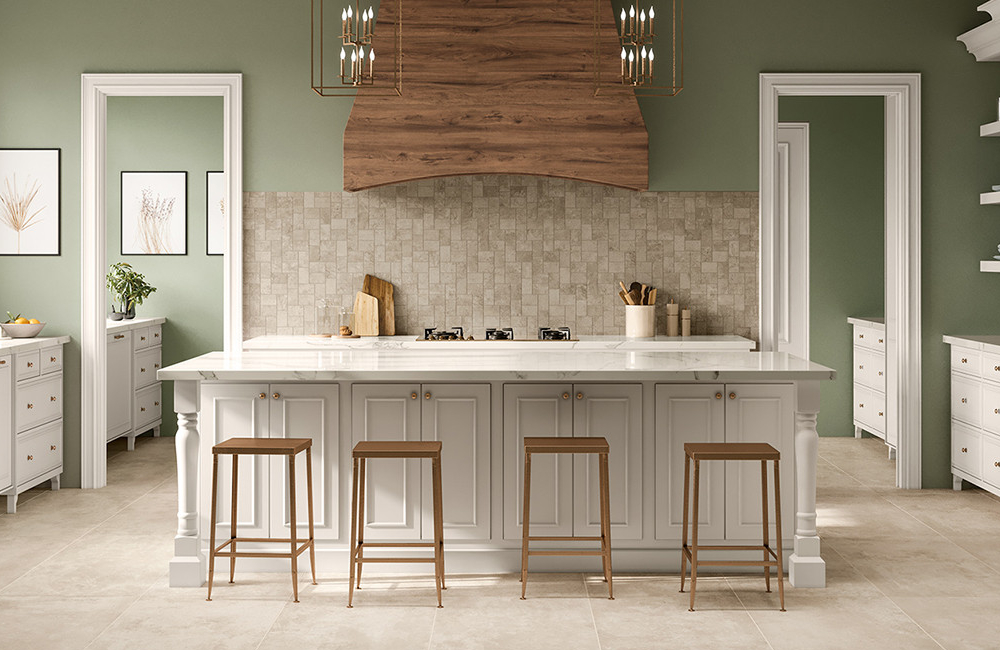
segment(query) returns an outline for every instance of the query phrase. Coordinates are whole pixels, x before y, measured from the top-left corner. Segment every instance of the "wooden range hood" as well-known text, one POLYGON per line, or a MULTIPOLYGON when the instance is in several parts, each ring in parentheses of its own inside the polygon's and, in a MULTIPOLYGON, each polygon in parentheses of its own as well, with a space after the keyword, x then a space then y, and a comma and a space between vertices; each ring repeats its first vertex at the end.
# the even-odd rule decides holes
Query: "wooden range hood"
MULTIPOLYGON (((632 88, 611 84, 594 97, 594 0, 403 0, 403 96, 378 96, 361 90, 355 99, 344 135, 344 190, 353 191, 406 181, 467 174, 526 174, 566 178, 639 190, 648 188, 648 134, 632 88)), ((616 27, 609 0, 601 0, 602 79, 618 79, 620 62, 616 27)), ((373 44, 377 52, 392 52, 392 29, 377 29, 373 44)), ((377 20, 394 22, 395 3, 383 2, 377 20)))

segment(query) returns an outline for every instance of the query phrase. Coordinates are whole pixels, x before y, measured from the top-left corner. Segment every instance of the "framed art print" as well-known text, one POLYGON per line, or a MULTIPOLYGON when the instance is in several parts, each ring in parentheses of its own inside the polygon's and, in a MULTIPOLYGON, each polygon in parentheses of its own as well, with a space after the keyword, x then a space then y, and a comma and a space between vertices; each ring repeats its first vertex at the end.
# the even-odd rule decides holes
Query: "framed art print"
POLYGON ((47 149, 0 149, 0 255, 60 255, 60 168, 61 150, 57 148, 47 149))
POLYGON ((121 171, 121 255, 187 255, 187 190, 186 186, 187 172, 135 172, 121 171))
POLYGON ((225 203, 226 187, 224 172, 218 171, 207 171, 206 176, 206 255, 223 255, 225 248, 226 226, 226 207, 225 203))

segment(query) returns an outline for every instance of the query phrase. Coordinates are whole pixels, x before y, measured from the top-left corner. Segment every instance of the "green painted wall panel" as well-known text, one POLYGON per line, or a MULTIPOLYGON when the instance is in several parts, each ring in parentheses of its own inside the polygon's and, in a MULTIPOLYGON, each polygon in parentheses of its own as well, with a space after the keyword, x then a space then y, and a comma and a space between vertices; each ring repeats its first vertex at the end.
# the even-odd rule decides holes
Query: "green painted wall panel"
POLYGON ((853 436, 853 340, 850 326, 846 320, 849 316, 882 316, 884 312, 884 102, 882 97, 781 97, 779 101, 779 119, 783 122, 809 122, 810 188, 810 359, 838 370, 838 379, 823 385, 818 430, 824 436, 853 436))

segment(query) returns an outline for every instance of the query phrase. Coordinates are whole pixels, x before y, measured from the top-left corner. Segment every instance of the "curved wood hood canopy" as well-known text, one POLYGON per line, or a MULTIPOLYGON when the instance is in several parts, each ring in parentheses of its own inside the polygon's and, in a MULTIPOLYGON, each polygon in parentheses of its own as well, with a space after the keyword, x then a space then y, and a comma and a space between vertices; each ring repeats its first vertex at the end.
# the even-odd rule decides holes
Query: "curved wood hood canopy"
MULTIPOLYGON (((521 174, 559 177, 640 190, 648 188, 648 134, 632 88, 613 84, 594 97, 594 3, 589 0, 403 0, 403 96, 377 96, 358 92, 344 135, 344 190, 353 191, 411 180, 467 174, 521 174)), ((600 0, 602 27, 602 78, 617 79, 620 72, 620 49, 610 1, 600 0)), ((375 51, 392 52, 392 29, 376 30, 375 51)), ((377 21, 392 21, 396 3, 383 2, 377 21)))

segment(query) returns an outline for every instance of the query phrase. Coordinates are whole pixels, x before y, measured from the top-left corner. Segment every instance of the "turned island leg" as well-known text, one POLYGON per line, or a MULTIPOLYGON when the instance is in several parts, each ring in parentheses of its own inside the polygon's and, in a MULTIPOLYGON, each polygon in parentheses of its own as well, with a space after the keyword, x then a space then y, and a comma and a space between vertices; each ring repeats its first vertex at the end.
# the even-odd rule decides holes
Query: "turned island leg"
POLYGON ((200 386, 198 381, 174 381, 174 405, 178 420, 178 428, 175 440, 177 463, 178 501, 178 530, 175 539, 175 553, 169 567, 169 586, 174 587, 202 587, 205 577, 205 557, 201 552, 198 531, 198 480, 199 446, 198 413, 200 409, 200 386))
POLYGON ((816 481, 818 454, 817 418, 820 404, 820 386, 818 381, 804 381, 797 384, 797 403, 795 417, 795 439, 796 511, 794 550, 789 559, 789 583, 798 588, 825 588, 825 563, 820 554, 820 541, 816 525, 816 481))

